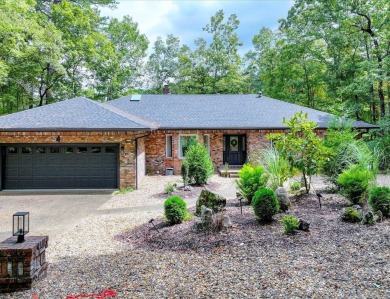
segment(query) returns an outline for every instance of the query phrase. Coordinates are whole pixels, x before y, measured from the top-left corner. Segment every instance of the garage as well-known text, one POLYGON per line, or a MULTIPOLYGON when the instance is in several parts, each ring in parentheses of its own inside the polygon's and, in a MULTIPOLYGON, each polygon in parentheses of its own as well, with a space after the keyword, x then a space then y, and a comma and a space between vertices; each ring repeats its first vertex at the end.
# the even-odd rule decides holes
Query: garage
POLYGON ((118 164, 119 146, 116 144, 91 144, 87 145, 79 144, 46 145, 34 144, 21 145, 7 145, 2 148, 2 183, 3 189, 81 189, 118 188, 118 164))

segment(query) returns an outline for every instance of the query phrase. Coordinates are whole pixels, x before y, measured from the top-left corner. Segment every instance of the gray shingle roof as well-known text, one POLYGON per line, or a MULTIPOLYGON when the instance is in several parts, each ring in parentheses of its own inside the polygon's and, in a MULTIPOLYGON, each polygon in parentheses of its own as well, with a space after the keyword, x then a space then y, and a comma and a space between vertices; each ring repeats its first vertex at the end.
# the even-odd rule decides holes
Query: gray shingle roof
POLYGON ((114 107, 102 104, 83 97, 76 98, 67 100, 48 105, 43 106, 0 117, 0 131, 37 131, 70 130, 137 130, 154 128, 154 125, 137 117, 132 116, 124 111, 119 110, 114 107))
MULTIPOLYGON (((283 117, 289 119, 297 112, 303 111, 308 113, 308 119, 317 123, 319 128, 327 128, 332 115, 327 113, 263 96, 260 98, 256 95, 143 95, 139 101, 130 101, 131 96, 122 97, 122 98, 105 103, 105 105, 112 106, 153 122, 157 124, 160 129, 258 129, 285 128, 286 126, 282 122, 283 117)), ((360 121, 355 121, 352 125, 359 128, 373 128, 374 126, 360 121)))

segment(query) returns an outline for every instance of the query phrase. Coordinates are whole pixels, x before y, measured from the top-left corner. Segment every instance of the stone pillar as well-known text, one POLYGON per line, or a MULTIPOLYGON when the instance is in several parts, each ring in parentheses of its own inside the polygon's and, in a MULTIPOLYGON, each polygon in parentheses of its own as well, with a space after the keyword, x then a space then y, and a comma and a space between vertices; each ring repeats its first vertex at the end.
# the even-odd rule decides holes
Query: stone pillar
POLYGON ((45 252, 48 245, 48 236, 30 236, 25 238, 25 243, 16 243, 17 237, 11 237, 0 243, 0 293, 10 292, 30 289, 36 282, 46 277, 48 264, 46 261, 45 252))

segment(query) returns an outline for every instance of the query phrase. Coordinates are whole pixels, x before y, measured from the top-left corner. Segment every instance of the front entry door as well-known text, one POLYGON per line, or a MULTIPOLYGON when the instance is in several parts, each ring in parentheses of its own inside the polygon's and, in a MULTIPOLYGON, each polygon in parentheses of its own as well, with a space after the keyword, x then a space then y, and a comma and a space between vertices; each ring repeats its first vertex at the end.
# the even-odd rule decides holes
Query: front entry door
POLYGON ((246 159, 246 144, 245 135, 224 135, 223 141, 224 143, 223 160, 224 164, 227 163, 230 165, 242 165, 245 163, 246 159))

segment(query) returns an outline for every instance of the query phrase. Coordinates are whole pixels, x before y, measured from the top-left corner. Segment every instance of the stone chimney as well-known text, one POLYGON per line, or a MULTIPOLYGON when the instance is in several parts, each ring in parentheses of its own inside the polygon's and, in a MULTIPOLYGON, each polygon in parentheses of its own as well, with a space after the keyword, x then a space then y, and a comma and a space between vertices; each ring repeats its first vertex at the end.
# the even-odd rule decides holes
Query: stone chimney
POLYGON ((165 84, 163 88, 163 94, 171 94, 170 89, 168 84, 165 84))

